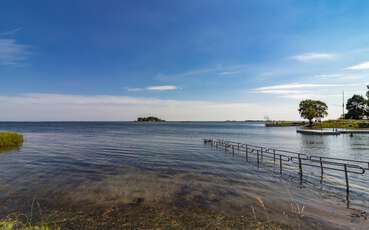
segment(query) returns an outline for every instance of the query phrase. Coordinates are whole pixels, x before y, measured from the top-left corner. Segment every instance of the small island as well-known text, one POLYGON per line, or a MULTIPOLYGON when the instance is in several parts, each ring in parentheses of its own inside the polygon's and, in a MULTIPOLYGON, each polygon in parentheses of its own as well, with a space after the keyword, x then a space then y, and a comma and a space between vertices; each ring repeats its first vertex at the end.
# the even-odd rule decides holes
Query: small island
POLYGON ((150 117, 141 117, 137 118, 137 122, 164 122, 166 121, 159 118, 152 116, 148 116, 150 117))

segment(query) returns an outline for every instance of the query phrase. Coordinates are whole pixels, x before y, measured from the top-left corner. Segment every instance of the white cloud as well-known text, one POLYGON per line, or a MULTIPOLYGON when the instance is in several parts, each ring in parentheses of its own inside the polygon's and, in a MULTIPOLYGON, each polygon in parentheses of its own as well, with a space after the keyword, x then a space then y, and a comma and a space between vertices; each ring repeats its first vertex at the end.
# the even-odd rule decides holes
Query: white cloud
POLYGON ((339 86, 341 85, 333 84, 318 84, 300 83, 288 83, 290 84, 285 84, 269 86, 256 88, 255 90, 256 92, 260 92, 268 90, 282 90, 299 89, 315 88, 330 87, 334 87, 339 86))
POLYGON ((19 27, 17 28, 3 32, 0 33, 0 37, 1 36, 13 35, 22 30, 22 29, 23 28, 19 27))
POLYGON ((369 61, 367 62, 365 62, 355 65, 345 68, 345 70, 369 70, 369 61))
MULTIPOLYGON (((346 85, 348 84, 350 85, 354 85, 352 82, 357 81, 364 81, 362 80, 368 79, 369 74, 350 74, 344 73, 346 74, 324 74, 316 75, 315 78, 321 80, 329 80, 330 82, 335 81, 335 82, 339 82, 346 85)), ((362 85, 362 83, 356 83, 355 85, 362 85)))
POLYGON ((172 85, 163 85, 161 86, 150 86, 146 88, 147 90, 154 91, 170 91, 177 90, 177 87, 172 85))
POLYGON ((148 91, 174 91, 178 89, 177 86, 171 85, 160 85, 158 86, 150 86, 143 88, 127 88, 127 91, 131 92, 148 91))
POLYGON ((330 97, 332 94, 331 90, 332 86, 335 89, 345 85, 337 84, 322 84, 300 83, 292 83, 288 84, 285 84, 269 86, 261 87, 255 89, 250 92, 265 94, 278 95, 279 97, 292 99, 297 100, 308 99, 320 99, 330 97))
POLYGON ((25 60, 29 52, 29 46, 20 44, 17 43, 15 39, 0 39, 0 65, 13 65, 18 63, 21 61, 25 60))
POLYGON ((233 71, 224 71, 219 73, 219 75, 225 75, 225 76, 229 75, 233 75, 241 73, 241 70, 237 70, 233 71))
POLYGON ((257 90, 258 93, 271 94, 278 94, 282 95, 283 93, 283 95, 288 94, 299 94, 304 93, 304 91, 298 90, 281 89, 264 89, 260 90, 257 90))
POLYGON ((319 74, 315 76, 316 78, 323 79, 334 79, 341 78, 342 76, 342 74, 319 74))
POLYGON ((160 73, 155 77, 158 79, 162 81, 169 81, 177 79, 179 79, 187 77, 194 77, 206 75, 212 73, 213 73, 219 68, 204 68, 202 69, 197 69, 184 72, 177 73, 171 74, 166 74, 160 73))
POLYGON ((263 118, 265 115, 269 115, 274 119, 298 119, 298 115, 296 111, 296 105, 290 105, 274 103, 255 104, 249 103, 229 103, 221 102, 199 101, 164 100, 152 98, 142 98, 122 96, 99 95, 93 96, 56 94, 45 94, 33 93, 10 96, 0 96, 0 108, 1 106, 0 120, 35 121, 66 120, 94 121, 119 120, 134 120, 139 116, 143 116, 152 115, 161 117, 167 120, 206 120, 210 121, 217 120, 234 120, 257 119, 263 118))
POLYGON ((142 91, 145 89, 143 88, 127 88, 127 91, 132 92, 137 92, 142 91))
POLYGON ((293 59, 297 61, 304 62, 312 61, 323 60, 329 60, 334 59, 338 56, 336 54, 328 53, 304 53, 302 54, 297 55, 290 57, 293 59))
POLYGON ((249 66, 244 64, 239 64, 241 65, 232 65, 226 66, 220 65, 212 67, 206 68, 195 69, 183 72, 171 74, 165 74, 161 73, 156 76, 159 80, 164 81, 169 81, 177 79, 179 79, 187 77, 197 77, 212 76, 216 75, 221 76, 230 76, 239 74, 243 73, 249 69, 249 66))

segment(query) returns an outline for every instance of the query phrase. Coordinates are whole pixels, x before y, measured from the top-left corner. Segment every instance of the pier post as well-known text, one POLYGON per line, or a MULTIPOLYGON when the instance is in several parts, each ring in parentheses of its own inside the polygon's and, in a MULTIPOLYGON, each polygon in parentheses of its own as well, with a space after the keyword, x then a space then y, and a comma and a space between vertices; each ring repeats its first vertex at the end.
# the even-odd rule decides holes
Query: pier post
POLYGON ((260 148, 261 157, 261 161, 263 161, 263 147, 260 148))
POLYGON ((280 167, 280 175, 282 175, 282 155, 279 155, 280 167))
POLYGON ((346 183, 346 195, 347 207, 349 207, 350 200, 349 199, 349 192, 350 194, 349 185, 349 181, 348 177, 347 164, 344 164, 345 177, 346 183))
POLYGON ((273 151, 273 161, 275 166, 276 160, 276 153, 274 152, 276 152, 274 148, 273 151))
POLYGON ((245 148, 247 149, 245 151, 246 155, 246 160, 248 163, 248 145, 246 144, 245 148))
POLYGON ((298 154, 299 168, 300 182, 301 185, 303 181, 303 174, 302 165, 302 161, 300 155, 301 154, 298 154))
POLYGON ((259 150, 257 150, 257 166, 259 169, 260 165, 259 154, 259 150))
POLYGON ((321 174, 321 178, 320 183, 324 182, 323 181, 323 175, 324 171, 323 166, 322 157, 320 157, 320 162, 321 174))
POLYGON ((232 143, 232 154, 234 157, 234 145, 232 143))

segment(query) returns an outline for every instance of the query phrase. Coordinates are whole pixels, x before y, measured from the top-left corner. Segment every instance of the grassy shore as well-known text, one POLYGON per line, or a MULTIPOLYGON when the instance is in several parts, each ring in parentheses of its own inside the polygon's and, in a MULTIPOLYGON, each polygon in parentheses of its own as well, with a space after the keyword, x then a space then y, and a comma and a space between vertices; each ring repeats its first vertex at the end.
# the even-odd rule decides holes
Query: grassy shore
POLYGON ((4 149, 15 148, 20 147, 23 143, 23 135, 13 132, 0 132, 0 150, 4 149))
POLYGON ((14 229, 23 230, 58 230, 61 228, 58 226, 51 226, 42 224, 40 225, 36 225, 29 223, 23 223, 19 221, 15 220, 8 219, 6 220, 0 220, 0 229, 3 230, 16 230, 14 229))
POLYGON ((303 121, 269 121, 265 123, 266 127, 280 127, 297 126, 303 126, 307 123, 303 121))
POLYGON ((367 120, 357 120, 343 119, 340 119, 336 120, 329 120, 323 121, 314 125, 313 128, 335 128, 354 129, 369 129, 369 121, 367 120))
MULTIPOLYGON (((362 120, 342 119, 338 119, 336 120, 326 120, 319 123, 315 123, 312 128, 333 128, 352 129, 369 129, 369 120, 362 120)), ((301 121, 269 121, 271 122, 266 122, 266 127, 279 127, 298 126, 304 126, 308 124, 307 122, 301 121)))

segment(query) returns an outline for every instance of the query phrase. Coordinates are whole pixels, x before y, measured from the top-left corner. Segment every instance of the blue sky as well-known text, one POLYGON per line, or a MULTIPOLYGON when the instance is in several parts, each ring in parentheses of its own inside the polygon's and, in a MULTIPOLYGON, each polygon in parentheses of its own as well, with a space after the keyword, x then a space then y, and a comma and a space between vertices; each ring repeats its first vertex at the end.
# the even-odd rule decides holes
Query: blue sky
POLYGON ((298 119, 297 108, 299 100, 306 98, 321 99, 329 104, 329 113, 332 118, 339 116, 342 90, 349 96, 355 93, 363 94, 369 81, 369 1, 245 1, 205 1, 112 1, 78 1, 74 0, 56 1, 4 1, 0 2, 0 120, 134 120, 137 116, 156 115, 169 120, 192 120, 261 119, 265 116, 275 119, 298 119))

